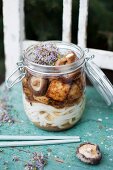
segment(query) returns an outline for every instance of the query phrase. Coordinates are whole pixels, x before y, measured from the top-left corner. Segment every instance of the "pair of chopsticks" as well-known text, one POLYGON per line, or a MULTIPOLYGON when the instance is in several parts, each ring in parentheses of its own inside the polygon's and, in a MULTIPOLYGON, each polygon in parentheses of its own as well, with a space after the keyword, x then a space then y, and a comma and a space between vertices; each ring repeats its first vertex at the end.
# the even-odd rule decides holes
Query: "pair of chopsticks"
POLYGON ((0 135, 0 147, 6 147, 21 146, 34 146, 43 145, 58 144, 71 143, 80 142, 80 137, 78 136, 20 136, 0 135))

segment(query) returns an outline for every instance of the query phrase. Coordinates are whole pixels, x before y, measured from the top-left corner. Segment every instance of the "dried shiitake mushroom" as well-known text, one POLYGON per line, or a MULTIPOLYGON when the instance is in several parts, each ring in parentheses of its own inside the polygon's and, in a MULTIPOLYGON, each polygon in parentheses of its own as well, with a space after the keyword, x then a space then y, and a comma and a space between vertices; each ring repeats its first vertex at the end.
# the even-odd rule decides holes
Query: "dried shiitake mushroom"
MULTIPOLYGON (((58 59, 55 64, 55 66, 58 66, 70 64, 78 60, 78 58, 75 53, 71 51, 72 52, 70 52, 63 57, 58 59)), ((65 81, 69 82, 73 80, 73 79, 77 79, 75 78, 79 76, 78 75, 82 74, 81 73, 80 69, 79 71, 75 71, 72 73, 66 74, 63 76, 62 77, 64 80, 65 81)))
POLYGON ((71 52, 69 53, 65 56, 61 58, 56 61, 55 66, 66 65, 66 64, 70 64, 76 61, 77 59, 78 61, 78 59, 75 53, 73 52, 71 52))
POLYGON ((63 81, 69 83, 70 83, 74 80, 76 80, 81 77, 81 70, 79 70, 81 69, 77 70, 71 73, 65 74, 62 76, 63 81))
POLYGON ((76 151, 76 155, 81 161, 86 163, 94 165, 92 164, 98 164, 102 158, 102 154, 101 154, 99 146, 95 144, 89 143, 84 143, 82 144, 78 147, 76 151))
POLYGON ((41 96, 39 95, 44 95, 46 91, 48 82, 47 81, 46 79, 36 77, 32 76, 31 76, 28 81, 29 88, 30 88, 34 95, 36 95, 41 96))
POLYGON ((70 64, 78 60, 78 58, 74 52, 71 52, 69 53, 65 56, 67 60, 67 64, 70 64))

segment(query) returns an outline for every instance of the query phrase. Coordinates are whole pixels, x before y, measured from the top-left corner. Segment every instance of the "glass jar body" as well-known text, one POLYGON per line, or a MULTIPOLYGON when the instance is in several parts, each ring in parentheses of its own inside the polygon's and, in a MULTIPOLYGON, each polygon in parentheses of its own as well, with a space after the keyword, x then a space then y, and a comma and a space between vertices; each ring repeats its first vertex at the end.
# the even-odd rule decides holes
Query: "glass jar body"
POLYGON ((81 118, 85 105, 85 96, 84 92, 85 84, 85 76, 82 68, 81 70, 80 68, 78 76, 76 71, 72 74, 74 75, 69 74, 61 77, 55 77, 53 78, 49 77, 45 78, 47 79, 41 80, 43 78, 39 77, 35 77, 28 73, 26 77, 24 78, 22 82, 23 86, 23 98, 24 106, 26 113, 31 121, 37 126, 43 129, 47 130, 51 130, 58 131, 70 128, 71 127, 81 118), (37 82, 34 81, 39 80, 44 82, 45 83, 45 87, 43 86, 42 92, 39 93, 41 94, 37 94, 33 88, 37 82), (74 76, 75 73, 75 78, 69 78, 69 77, 74 76), (31 82, 35 84, 32 87, 31 82))
MULTIPOLYGON (((57 74, 52 74, 48 71, 45 75, 45 71, 38 73, 40 72, 35 72, 35 74, 27 67, 25 68, 26 72, 26 75, 22 81, 23 91, 23 100, 25 111, 29 119, 38 127, 45 130, 54 131, 60 131, 71 128, 74 125, 78 122, 82 115, 85 107, 85 77, 84 66, 79 64, 76 68, 69 72, 64 72, 60 70, 57 74), (40 89, 38 89, 37 90, 39 82, 40 84, 40 89)), ((53 72, 54 73, 54 70, 59 69, 54 67, 53 72)), ((68 44, 68 48, 70 49, 70 47, 68 44)), ((62 42, 61 45, 62 47, 62 42)))

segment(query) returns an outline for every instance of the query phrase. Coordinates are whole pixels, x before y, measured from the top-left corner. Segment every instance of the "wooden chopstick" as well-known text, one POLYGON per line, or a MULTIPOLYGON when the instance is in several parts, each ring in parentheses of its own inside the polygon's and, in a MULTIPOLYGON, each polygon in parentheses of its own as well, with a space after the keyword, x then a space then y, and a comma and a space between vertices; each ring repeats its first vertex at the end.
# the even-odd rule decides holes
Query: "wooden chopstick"
POLYGON ((3 147, 11 147, 16 146, 14 147, 19 146, 33 146, 44 145, 59 144, 71 143, 80 142, 80 141, 79 137, 78 139, 70 139, 56 140, 51 140, 37 141, 18 141, 14 142, 16 141, 12 142, 13 141, 9 142, 8 141, 6 142, 0 142, 0 148, 3 147))
POLYGON ((80 139, 80 137, 78 136, 19 136, 15 135, 17 136, 11 135, 0 135, 0 141, 4 140, 7 141, 18 141, 16 140, 22 141, 26 140, 27 141, 32 141, 36 140, 34 141, 39 140, 63 140, 68 139, 66 140, 73 139, 80 139))

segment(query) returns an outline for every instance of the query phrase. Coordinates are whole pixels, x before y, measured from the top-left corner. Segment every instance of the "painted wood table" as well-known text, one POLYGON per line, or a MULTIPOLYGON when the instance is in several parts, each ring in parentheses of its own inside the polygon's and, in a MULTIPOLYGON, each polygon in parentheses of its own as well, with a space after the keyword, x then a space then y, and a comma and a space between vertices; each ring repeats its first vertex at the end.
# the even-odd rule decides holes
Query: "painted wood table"
MULTIPOLYGON (((12 90, 8 91, 4 88, 4 84, 0 88, 0 135, 43 135, 41 136, 48 135, 78 135, 82 138, 80 143, 63 144, 56 145, 36 146, 18 147, 0 148, 0 170, 20 170, 29 169, 34 160, 34 155, 42 153, 47 160, 47 164, 45 165, 44 170, 82 170, 86 169, 93 170, 113 170, 113 106, 108 107, 100 96, 93 87, 87 87, 86 92, 86 108, 83 116, 76 126, 69 130, 61 132, 49 132, 41 130, 34 126, 28 119, 24 111, 22 101, 21 89, 21 85, 16 85, 12 90), (75 153, 76 147, 81 143, 85 142, 87 141, 98 144, 102 152, 102 159, 99 165, 88 165, 83 163, 76 158, 75 153)), ((33 169, 36 170, 36 168, 33 169)))

